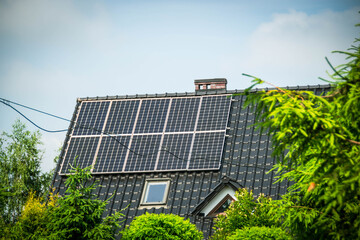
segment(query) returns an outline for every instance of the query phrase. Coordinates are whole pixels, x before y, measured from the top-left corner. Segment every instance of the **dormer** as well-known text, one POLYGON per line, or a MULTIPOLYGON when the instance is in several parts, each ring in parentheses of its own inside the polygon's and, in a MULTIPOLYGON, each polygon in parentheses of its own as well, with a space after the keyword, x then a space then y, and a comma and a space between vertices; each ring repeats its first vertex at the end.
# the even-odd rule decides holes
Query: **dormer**
POLYGON ((206 196, 204 200, 197 205, 191 214, 204 217, 211 217, 209 218, 215 217, 219 214, 222 214, 230 206, 231 202, 236 200, 235 193, 239 188, 243 187, 235 181, 225 176, 224 176, 219 184, 206 196))

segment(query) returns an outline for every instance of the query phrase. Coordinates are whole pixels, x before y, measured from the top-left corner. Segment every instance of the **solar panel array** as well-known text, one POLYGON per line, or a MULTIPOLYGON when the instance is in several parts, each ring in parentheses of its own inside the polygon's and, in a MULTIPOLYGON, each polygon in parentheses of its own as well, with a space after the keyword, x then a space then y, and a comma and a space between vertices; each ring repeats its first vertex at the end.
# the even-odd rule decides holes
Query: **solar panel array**
POLYGON ((60 171, 61 174, 68 174, 73 166, 85 167, 93 165, 92 172, 97 173, 139 172, 160 171, 197 170, 208 170, 219 169, 223 147, 231 100, 228 95, 217 95, 211 96, 152 98, 137 99, 82 101, 77 111, 77 118, 69 140, 67 144, 60 171))

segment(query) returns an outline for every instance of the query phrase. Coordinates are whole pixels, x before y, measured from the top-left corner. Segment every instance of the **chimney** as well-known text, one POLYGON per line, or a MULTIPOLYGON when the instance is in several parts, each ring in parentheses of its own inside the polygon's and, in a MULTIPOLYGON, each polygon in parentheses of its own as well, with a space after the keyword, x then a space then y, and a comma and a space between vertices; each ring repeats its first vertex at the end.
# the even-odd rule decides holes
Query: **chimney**
POLYGON ((226 90, 227 81, 226 78, 216 78, 212 79, 200 79, 194 80, 195 87, 195 91, 205 91, 218 90, 222 90, 220 89, 226 90))

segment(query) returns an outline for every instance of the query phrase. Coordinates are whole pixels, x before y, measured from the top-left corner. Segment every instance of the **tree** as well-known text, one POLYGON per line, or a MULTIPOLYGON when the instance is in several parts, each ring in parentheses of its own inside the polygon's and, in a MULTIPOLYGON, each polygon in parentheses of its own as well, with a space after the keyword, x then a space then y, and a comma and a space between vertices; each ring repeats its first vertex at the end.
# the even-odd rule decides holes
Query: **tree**
POLYGON ((39 148, 41 136, 39 132, 30 132, 24 125, 18 120, 13 124, 11 133, 2 132, 0 139, 0 207, 1 217, 0 221, 1 225, 6 224, 13 224, 17 220, 30 191, 33 191, 36 196, 40 196, 48 192, 49 184, 50 186, 51 175, 46 173, 42 173, 40 169, 40 165, 42 157, 42 152, 39 148))
POLYGON ((272 137, 273 154, 277 159, 277 163, 274 168, 281 175, 280 181, 286 180, 294 183, 282 200, 272 202, 270 212, 276 219, 281 219, 284 228, 287 228, 300 239, 360 239, 360 92, 360 39, 355 39, 356 46, 352 46, 348 52, 338 52, 347 55, 349 62, 336 68, 333 77, 331 91, 322 96, 318 96, 310 91, 296 91, 288 90, 277 87, 273 90, 267 91, 251 92, 253 87, 265 81, 254 77, 254 84, 244 92, 247 96, 246 104, 254 106, 258 119, 257 124, 259 128, 268 130, 272 137))
POLYGON ((106 239, 114 239, 115 232, 119 230, 120 224, 119 218, 124 215, 119 211, 103 219, 102 217, 108 201, 102 201, 96 198, 91 192, 97 186, 96 182, 88 185, 92 177, 90 172, 91 166, 84 169, 76 168, 70 171, 73 173, 68 178, 65 183, 67 187, 66 194, 60 198, 58 194, 50 193, 46 199, 39 197, 35 197, 33 192, 30 193, 20 217, 14 226, 8 230, 5 239, 86 239, 95 240, 106 239))
POLYGON ((122 233, 122 240, 140 240, 144 239, 169 240, 199 240, 203 239, 203 234, 197 230, 195 225, 190 223, 189 220, 185 220, 179 216, 171 214, 151 214, 147 213, 142 215, 135 218, 131 223, 122 233))
POLYGON ((97 186, 96 182, 88 184, 92 177, 90 172, 91 166, 90 166, 84 169, 76 167, 72 170, 65 183, 67 189, 65 195, 59 198, 54 206, 48 208, 46 212, 48 216, 46 227, 48 235, 42 236, 46 239, 109 239, 114 239, 115 231, 119 230, 120 226, 119 218, 124 216, 120 211, 108 216, 103 219, 102 216, 108 202, 99 200, 92 192, 97 186))

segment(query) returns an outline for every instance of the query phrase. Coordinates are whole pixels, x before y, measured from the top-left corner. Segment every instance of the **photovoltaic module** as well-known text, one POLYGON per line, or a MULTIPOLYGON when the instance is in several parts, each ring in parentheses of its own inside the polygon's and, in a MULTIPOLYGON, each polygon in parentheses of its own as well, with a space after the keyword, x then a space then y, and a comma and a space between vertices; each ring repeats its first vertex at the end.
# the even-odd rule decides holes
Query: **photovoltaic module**
POLYGON ((209 96, 179 97, 149 98, 81 101, 76 113, 76 120, 71 131, 69 140, 66 145, 65 153, 62 161, 60 174, 68 174, 73 166, 85 167, 93 165, 92 173, 96 174, 130 172, 211 170, 219 169, 220 165, 231 101, 231 97, 227 95, 209 96))

